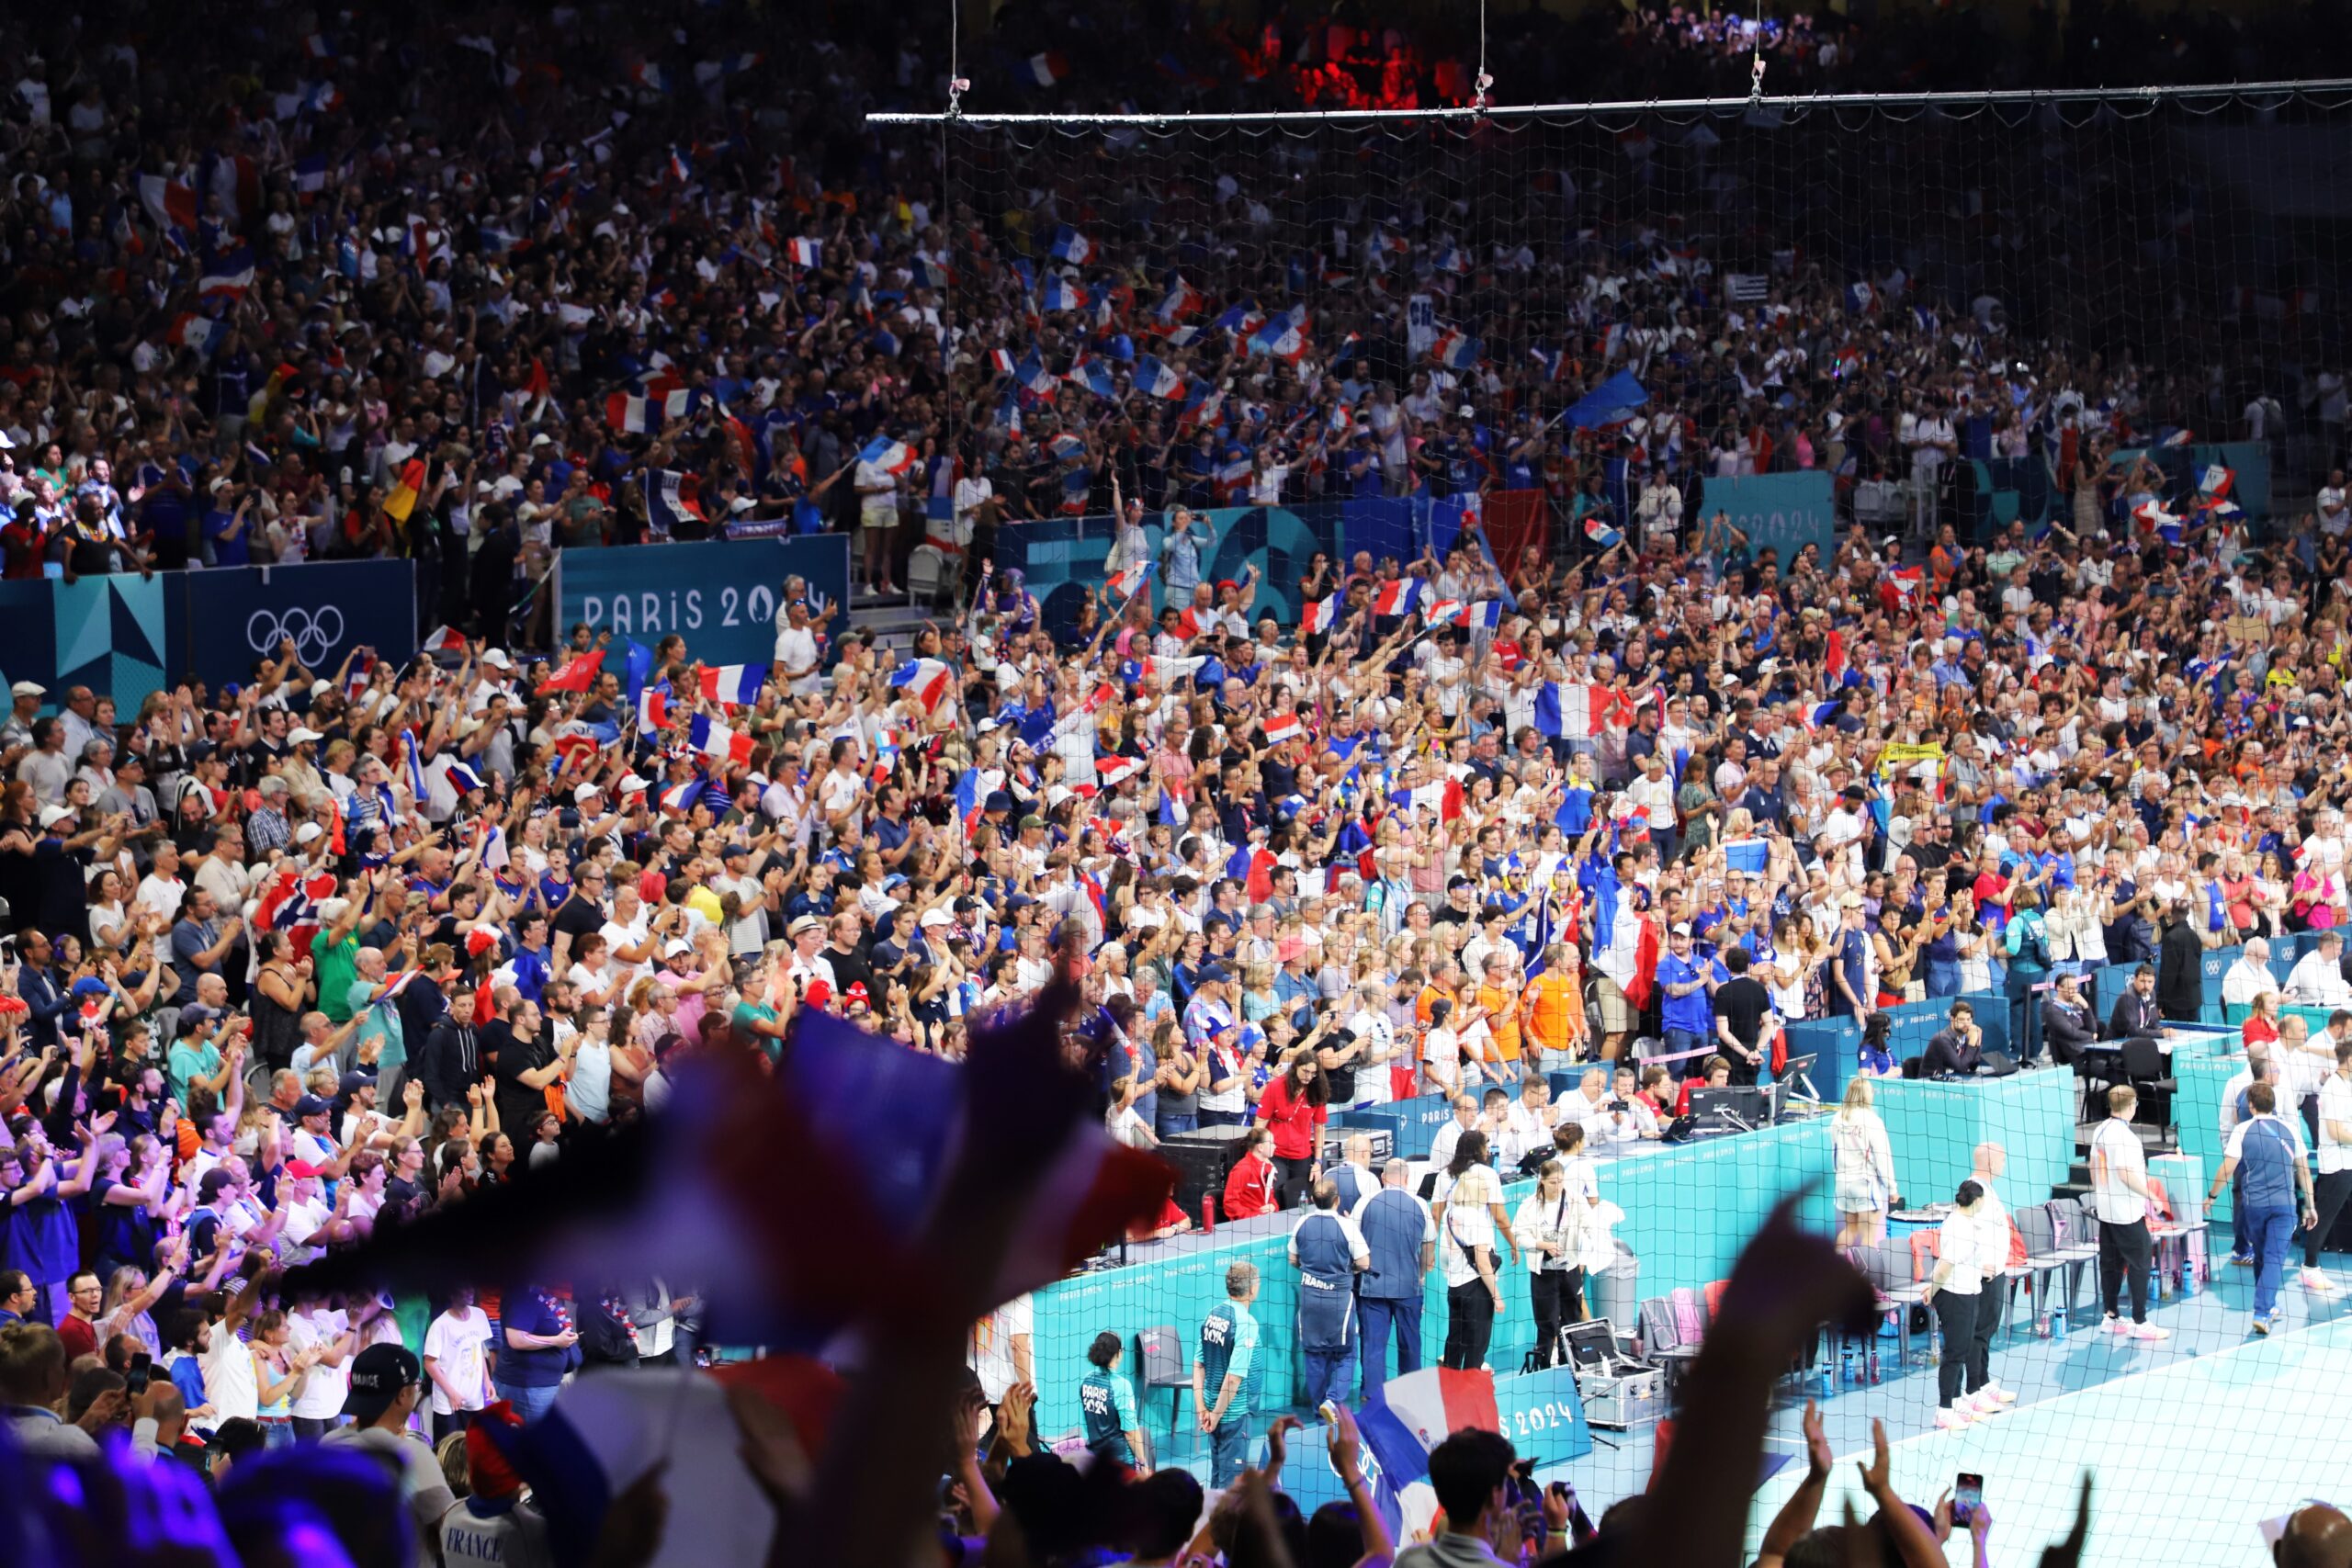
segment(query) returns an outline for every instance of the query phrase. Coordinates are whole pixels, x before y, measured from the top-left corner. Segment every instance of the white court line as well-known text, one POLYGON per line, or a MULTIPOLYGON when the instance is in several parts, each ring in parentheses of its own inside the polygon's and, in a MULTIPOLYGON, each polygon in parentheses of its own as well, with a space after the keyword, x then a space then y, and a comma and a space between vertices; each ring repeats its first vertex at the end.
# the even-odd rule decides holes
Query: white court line
MULTIPOLYGON (((2030 1412, 2049 1413, 2075 1399, 2111 1393, 2133 1382, 2192 1368, 2210 1367, 2244 1353, 2275 1349, 2308 1337, 2352 1324, 2352 1318, 2335 1318, 2305 1324, 2302 1328, 2249 1337, 2241 1343, 2122 1373, 2088 1385, 2028 1403, 2021 1402, 1997 1416, 1959 1430, 1996 1430, 2003 1418, 2030 1412)), ((1930 1426, 1926 1430, 1889 1441, 1890 1452, 1929 1439, 1947 1440, 1958 1434, 1930 1426)), ((1838 1462, 1869 1461, 1874 1450, 1866 1449, 1839 1456, 1838 1462)), ((2106 1336, 2097 1327, 2089 1332, 2111 1338, 2118 1348, 2144 1342, 2106 1336)), ((2340 1339, 2342 1335, 2330 1335, 2330 1339, 2340 1339)))
MULTIPOLYGON (((2002 1535, 2040 1544, 2063 1535, 2074 1512, 2075 1480, 2086 1468, 2094 1474, 2096 1489, 2087 1562, 2143 1563, 2154 1550, 2178 1562, 2253 1562, 2258 1522, 2310 1485, 2336 1472, 2333 1460, 2311 1436, 2300 1442, 2279 1427, 2262 1427, 2277 1406, 2246 1408, 2242 1397, 2257 1384, 2289 1387, 2314 1355, 2339 1361, 2352 1346, 2352 1318, 2334 1318, 2284 1333, 2172 1359, 2050 1396, 1956 1431, 1928 1428, 1889 1441, 1894 1483, 1906 1498, 1928 1505, 1951 1481, 1939 1460, 1948 1455, 1962 1468, 1987 1472, 1988 1489, 2005 1459, 2024 1467, 2009 1480, 2029 1486, 2008 1501, 1994 1496, 2002 1535), (2259 1501, 2218 1474, 2205 1473, 2209 1486, 2176 1492, 2170 1516, 2146 1516, 2137 1506, 2141 1493, 2172 1476, 2196 1475, 2199 1455, 2177 1451, 2184 1415, 2206 1438, 2245 1459, 2248 1438, 2273 1438, 2290 1447, 2258 1461, 2257 1470, 2284 1492, 2259 1501), (2070 1402, 2082 1395, 2113 1395, 2109 1404, 2068 1430, 2070 1402), (2132 1390, 2138 1381, 2188 1381, 2189 1394, 2132 1390), (2170 1460, 2189 1469, 2150 1473, 2151 1452, 2171 1448, 2170 1460), (2261 1371, 2232 1374, 2250 1352, 2261 1371), (2165 1425, 2136 1440, 2149 1420, 2165 1425)), ((1754 1495, 1746 1541, 1751 1554, 1772 1517, 1803 1476, 1786 1472, 1767 1481, 1754 1495)), ((1869 1459, 1867 1450, 1840 1456, 1824 1508, 1833 1515, 1842 1495, 1860 1500, 1853 1467, 1869 1459)), ((1948 1549, 1966 1558, 1965 1536, 1956 1534, 1948 1549)))

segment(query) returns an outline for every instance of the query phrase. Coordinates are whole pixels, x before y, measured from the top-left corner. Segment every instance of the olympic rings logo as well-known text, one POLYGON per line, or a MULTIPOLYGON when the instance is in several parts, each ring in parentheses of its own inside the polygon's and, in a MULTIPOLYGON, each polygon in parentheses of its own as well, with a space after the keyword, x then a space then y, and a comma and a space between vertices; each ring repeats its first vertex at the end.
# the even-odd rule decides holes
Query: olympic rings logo
POLYGON ((345 637, 345 623, 338 608, 329 604, 313 613, 298 607, 278 614, 266 609, 256 610, 247 621, 248 644, 256 654, 275 656, 282 640, 292 639, 298 658, 307 666, 317 666, 345 637))

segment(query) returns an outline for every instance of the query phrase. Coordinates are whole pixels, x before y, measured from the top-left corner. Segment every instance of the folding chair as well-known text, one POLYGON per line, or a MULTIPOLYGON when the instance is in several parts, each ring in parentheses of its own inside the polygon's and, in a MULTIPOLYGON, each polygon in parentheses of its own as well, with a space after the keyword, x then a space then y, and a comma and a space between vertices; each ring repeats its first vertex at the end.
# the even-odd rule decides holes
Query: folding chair
POLYGON ((2154 1283, 2160 1294, 2165 1279, 2173 1280, 2179 1293, 2190 1293, 2208 1271, 2206 1239, 2208 1224, 2200 1210, 2185 1213, 2173 1201, 2161 1178, 2147 1177, 2150 1228, 2154 1248, 2154 1283))
POLYGON ((2069 1269, 2067 1282, 2067 1311, 2070 1320, 2079 1296, 2079 1283, 2095 1266, 2098 1252, 2095 1223, 2079 1199, 2059 1197, 2044 1206, 2052 1220, 2056 1243, 2055 1251, 2069 1269))
POLYGON ((1674 1408, 1674 1388, 1680 1373, 1700 1352, 1699 1345, 1682 1343, 1672 1303, 1668 1298, 1659 1297, 1645 1300, 1639 1307, 1638 1321, 1645 1359, 1661 1370, 1667 1408, 1674 1408))
POLYGON ((1139 1369, 1147 1404, 1156 1389, 1167 1388, 1171 1393, 1170 1433, 1172 1439, 1178 1429, 1183 1392, 1191 1387, 1190 1369, 1180 1331, 1173 1325, 1159 1325, 1142 1330, 1136 1335, 1135 1365, 1139 1369))
MULTIPOLYGON (((2055 1224, 2047 1204, 2018 1211, 2013 1217, 2028 1255, 2023 1264, 2013 1263, 2003 1271, 2007 1280, 2024 1280, 2034 1311, 2033 1318, 2037 1334, 2044 1332, 2042 1325, 2046 1320, 2054 1326, 2055 1315, 2047 1299, 2048 1281, 2069 1267, 2068 1259, 2059 1253, 2055 1224)), ((2014 1330, 2011 1304, 2005 1303, 2003 1325, 2014 1330)))
POLYGON ((1894 1313, 1898 1326, 1899 1365, 1908 1366, 1911 1351, 1910 1308, 1923 1303, 1924 1296, 1912 1249, 1897 1242, 1883 1241, 1862 1248, 1862 1270, 1876 1293, 1880 1311, 1894 1313))
POLYGON ((2166 1075, 2164 1055, 2155 1039, 2137 1035, 2123 1041, 2121 1048, 2121 1070, 2124 1080, 2132 1086, 2155 1120, 2164 1147, 2177 1146, 2177 1135, 2171 1114, 2171 1103, 2177 1088, 2177 1079, 2166 1075))

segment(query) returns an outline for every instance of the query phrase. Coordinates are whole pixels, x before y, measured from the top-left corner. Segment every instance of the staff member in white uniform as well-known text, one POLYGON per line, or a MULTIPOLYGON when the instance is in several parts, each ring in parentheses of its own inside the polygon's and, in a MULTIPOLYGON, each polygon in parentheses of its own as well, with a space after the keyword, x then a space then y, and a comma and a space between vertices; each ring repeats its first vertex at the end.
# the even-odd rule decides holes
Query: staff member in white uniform
POLYGON ((2335 1046, 2335 1070, 2322 1082, 2318 1095, 2317 1173, 2314 1201, 2318 1223, 2304 1235, 2304 1263, 2300 1280, 2308 1292, 2320 1295, 2334 1293, 2336 1288, 2320 1268, 2322 1247, 2352 1191, 2352 1040, 2335 1046))
POLYGON ((2099 1225, 2098 1253, 2104 1331, 2152 1341, 2168 1338, 2168 1331, 2145 1322, 2152 1245, 2147 1221, 2148 1190, 2144 1151, 2130 1122, 2136 1105, 2136 1092, 2128 1085, 2119 1085, 2109 1090, 2109 1119, 2101 1122, 2090 1140, 2090 1161, 2093 1179, 2092 1212, 2099 1225), (2118 1315, 2120 1295, 2128 1274, 2133 1312, 2128 1324, 2118 1315))
POLYGON ((1939 1406, 1935 1424, 1941 1429, 1959 1429, 2001 1408, 1996 1401, 1982 1397, 1989 1382, 1988 1345, 1977 1333, 1988 1277, 2007 1252, 2005 1235, 1996 1255, 1981 1221, 1984 1190, 1975 1180, 1962 1181, 1939 1235, 1939 1263, 1925 1284, 1923 1299, 1936 1311, 1944 1345, 1939 1366, 1939 1406))

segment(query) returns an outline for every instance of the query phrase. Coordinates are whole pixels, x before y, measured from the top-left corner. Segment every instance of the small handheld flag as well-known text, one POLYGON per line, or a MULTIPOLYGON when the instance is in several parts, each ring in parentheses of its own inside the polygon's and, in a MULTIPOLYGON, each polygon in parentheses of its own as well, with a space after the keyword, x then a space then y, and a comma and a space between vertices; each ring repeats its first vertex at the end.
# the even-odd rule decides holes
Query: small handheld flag
POLYGON ((699 689, 703 698, 734 706, 756 706, 767 671, 766 665, 704 666, 700 671, 699 689))

